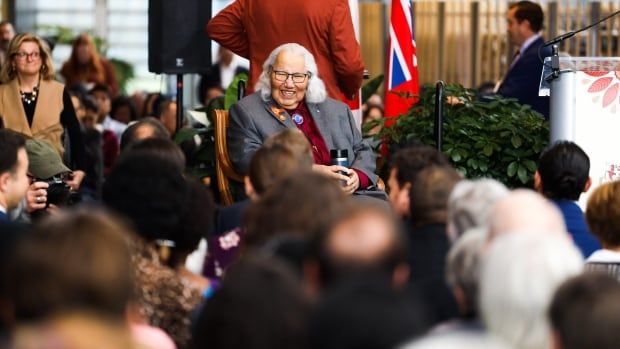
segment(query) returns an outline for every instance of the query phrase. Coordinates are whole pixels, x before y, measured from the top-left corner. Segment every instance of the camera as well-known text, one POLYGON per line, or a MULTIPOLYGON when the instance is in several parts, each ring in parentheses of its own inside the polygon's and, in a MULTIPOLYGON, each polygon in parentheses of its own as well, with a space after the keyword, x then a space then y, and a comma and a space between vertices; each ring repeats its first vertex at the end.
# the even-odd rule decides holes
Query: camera
POLYGON ((48 183, 49 187, 47 189, 47 204, 53 204, 57 206, 70 206, 75 204, 81 201, 81 197, 79 193, 71 191, 71 187, 65 183, 63 179, 55 176, 48 179, 42 181, 48 183))
POLYGON ((71 193, 71 189, 61 178, 53 177, 43 182, 47 182, 49 186, 47 189, 47 204, 53 204, 57 206, 64 206, 68 203, 71 193))

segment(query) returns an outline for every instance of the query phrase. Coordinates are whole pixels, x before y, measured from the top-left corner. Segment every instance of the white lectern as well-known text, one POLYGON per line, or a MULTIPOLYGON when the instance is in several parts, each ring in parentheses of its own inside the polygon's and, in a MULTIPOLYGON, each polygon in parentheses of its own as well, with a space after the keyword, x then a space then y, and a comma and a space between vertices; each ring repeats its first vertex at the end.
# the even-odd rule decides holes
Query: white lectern
MULTIPOLYGON (((608 181, 620 179, 620 58, 582 58, 560 57, 560 71, 558 77, 550 82, 550 110, 551 142, 559 140, 571 140, 583 148, 590 158, 591 163, 590 174, 593 184, 591 191, 597 186, 608 181)), ((550 58, 546 58, 543 79, 550 74, 550 58)), ((588 195, 582 195, 580 202, 584 208, 588 195)))

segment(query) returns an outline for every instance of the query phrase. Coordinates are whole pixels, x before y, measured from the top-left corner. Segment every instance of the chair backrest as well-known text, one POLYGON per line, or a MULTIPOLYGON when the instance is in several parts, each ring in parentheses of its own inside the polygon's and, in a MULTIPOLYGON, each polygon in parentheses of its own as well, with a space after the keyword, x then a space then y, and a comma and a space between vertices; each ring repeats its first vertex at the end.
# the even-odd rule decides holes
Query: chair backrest
POLYGON ((234 201, 230 188, 230 181, 233 180, 242 183, 244 177, 236 172, 230 160, 227 145, 227 130, 229 123, 229 116, 228 111, 217 109, 214 110, 215 132, 216 167, 217 185, 223 205, 231 205, 234 201))

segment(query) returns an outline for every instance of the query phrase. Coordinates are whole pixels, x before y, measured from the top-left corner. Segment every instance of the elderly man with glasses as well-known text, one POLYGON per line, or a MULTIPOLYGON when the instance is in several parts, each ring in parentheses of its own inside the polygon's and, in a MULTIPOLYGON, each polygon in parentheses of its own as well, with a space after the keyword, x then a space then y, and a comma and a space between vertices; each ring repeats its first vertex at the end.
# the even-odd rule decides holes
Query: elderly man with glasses
POLYGON ((375 165, 375 156, 371 148, 362 138, 348 106, 327 96, 324 82, 319 78, 314 57, 307 49, 298 44, 290 43, 277 47, 268 57, 263 66, 263 71, 256 86, 256 92, 235 104, 230 111, 230 124, 227 135, 230 155, 232 161, 237 170, 243 174, 247 173, 250 160, 253 154, 269 136, 289 128, 299 128, 310 142, 315 164, 313 169, 337 180, 342 180, 345 192, 349 194, 376 184, 375 165), (330 150, 346 150, 350 168, 331 164, 330 150))

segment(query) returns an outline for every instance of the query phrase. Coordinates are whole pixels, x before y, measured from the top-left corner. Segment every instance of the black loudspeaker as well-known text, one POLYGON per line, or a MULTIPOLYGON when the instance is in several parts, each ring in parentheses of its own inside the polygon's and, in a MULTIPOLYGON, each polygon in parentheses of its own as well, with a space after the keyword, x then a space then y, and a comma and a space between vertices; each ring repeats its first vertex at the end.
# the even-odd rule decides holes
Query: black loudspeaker
POLYGON ((149 71, 155 73, 178 74, 203 73, 211 66, 211 41, 206 32, 206 26, 211 17, 211 0, 149 0, 148 16, 148 63, 149 71))

